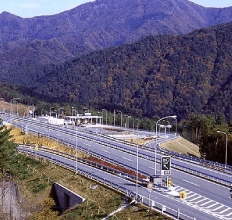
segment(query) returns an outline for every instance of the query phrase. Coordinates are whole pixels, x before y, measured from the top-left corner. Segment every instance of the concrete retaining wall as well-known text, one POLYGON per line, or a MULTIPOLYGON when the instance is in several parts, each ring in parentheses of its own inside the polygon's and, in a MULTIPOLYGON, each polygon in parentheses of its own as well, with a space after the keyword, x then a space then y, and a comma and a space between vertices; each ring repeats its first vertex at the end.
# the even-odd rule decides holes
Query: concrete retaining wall
POLYGON ((76 204, 80 204, 85 201, 85 198, 84 198, 72 191, 63 186, 58 183, 54 183, 52 187, 52 191, 51 192, 52 196, 56 202, 59 207, 59 209, 62 213, 63 212, 67 209, 76 205, 76 204))

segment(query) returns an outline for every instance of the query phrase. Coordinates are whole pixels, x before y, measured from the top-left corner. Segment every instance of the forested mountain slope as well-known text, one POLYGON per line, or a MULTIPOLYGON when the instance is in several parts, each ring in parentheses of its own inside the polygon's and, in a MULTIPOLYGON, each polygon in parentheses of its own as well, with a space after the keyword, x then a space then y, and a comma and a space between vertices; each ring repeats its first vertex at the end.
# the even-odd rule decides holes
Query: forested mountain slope
POLYGON ((34 81, 43 76, 38 74, 37 68, 41 65, 56 64, 64 61, 93 51, 97 49, 102 49, 137 41, 149 35, 165 34, 170 34, 175 35, 187 33, 200 28, 232 21, 232 7, 224 8, 206 8, 186 0, 98 0, 96 1, 87 3, 65 12, 55 15, 30 18, 23 18, 4 12, 0 16, 0 80, 20 85, 33 85, 34 81))
POLYGON ((42 72, 47 77, 42 77, 34 88, 34 91, 43 95, 55 98, 59 101, 70 101, 81 104, 93 106, 100 108, 123 109, 141 115, 152 117, 156 115, 162 116, 176 114, 183 119, 192 113, 207 113, 211 112, 215 113, 220 112, 224 113, 229 121, 232 117, 231 112, 231 105, 232 53, 232 22, 214 27, 197 30, 190 34, 177 36, 166 35, 156 36, 151 36, 132 44, 127 44, 113 48, 103 50, 99 50, 64 63, 60 65, 45 67, 42 72))

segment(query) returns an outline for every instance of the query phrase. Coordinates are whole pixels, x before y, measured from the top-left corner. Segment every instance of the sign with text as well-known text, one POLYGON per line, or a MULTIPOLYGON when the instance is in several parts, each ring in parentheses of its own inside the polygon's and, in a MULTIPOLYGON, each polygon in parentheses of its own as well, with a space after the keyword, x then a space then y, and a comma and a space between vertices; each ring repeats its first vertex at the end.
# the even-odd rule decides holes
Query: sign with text
POLYGON ((171 157, 169 156, 162 156, 161 159, 161 175, 170 175, 171 173, 171 157))

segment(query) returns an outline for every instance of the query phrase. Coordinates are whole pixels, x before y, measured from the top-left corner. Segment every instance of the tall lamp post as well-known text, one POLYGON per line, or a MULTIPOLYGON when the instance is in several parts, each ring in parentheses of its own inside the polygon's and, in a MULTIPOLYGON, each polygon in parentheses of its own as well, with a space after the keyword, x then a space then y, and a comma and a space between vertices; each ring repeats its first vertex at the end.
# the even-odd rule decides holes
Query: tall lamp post
POLYGON ((122 126, 122 111, 117 111, 121 113, 121 128, 122 126))
POLYGON ((171 116, 167 116, 160 119, 156 122, 156 137, 155 152, 155 176, 156 174, 156 156, 157 142, 157 136, 158 138, 157 130, 158 122, 165 119, 170 118, 176 119, 178 117, 175 115, 171 116))
POLYGON ((225 160, 225 165, 227 165, 227 148, 228 138, 228 134, 225 132, 221 131, 217 131, 218 133, 222 133, 226 135, 226 147, 225 160))
POLYGON ((107 110, 106 109, 102 109, 102 113, 104 111, 106 111, 106 126, 107 124, 107 110))
POLYGON ((50 110, 50 116, 51 118, 52 109, 54 109, 54 107, 51 107, 50 110))
POLYGON ((103 112, 97 112, 101 114, 102 114, 102 118, 100 120, 102 119, 102 121, 100 121, 100 125, 101 123, 103 127, 103 112))
POLYGON ((77 126, 75 126, 75 130, 76 134, 75 136, 76 146, 76 168, 75 172, 77 175, 77 126))
MULTIPOLYGON (((19 98, 13 98, 13 100, 12 98, 10 102, 11 104, 11 110, 12 108, 13 101, 14 103, 16 101, 17 103, 17 100, 21 99, 19 98)), ((13 113, 13 112, 12 111, 12 113, 13 113)))
MULTIPOLYGON (((58 113, 57 114, 61 112, 64 112, 59 110, 64 110, 64 108, 62 107, 58 109, 58 113)), ((61 114, 60 113, 60 115, 61 115, 61 114)), ((58 116, 59 118, 59 115, 58 116)))
POLYGON ((129 130, 129 118, 132 116, 127 116, 128 121, 128 125, 127 126, 129 130))

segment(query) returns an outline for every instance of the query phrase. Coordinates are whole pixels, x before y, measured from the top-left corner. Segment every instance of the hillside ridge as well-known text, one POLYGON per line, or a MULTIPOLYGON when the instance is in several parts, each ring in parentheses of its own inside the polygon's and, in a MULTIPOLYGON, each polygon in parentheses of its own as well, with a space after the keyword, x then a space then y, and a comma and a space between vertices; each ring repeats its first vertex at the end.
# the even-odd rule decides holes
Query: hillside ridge
POLYGON ((186 118, 193 113, 197 114, 220 113, 224 113, 229 121, 232 117, 230 107, 232 104, 231 98, 232 90, 232 65, 230 61, 232 58, 232 38, 231 34, 232 26, 232 21, 231 23, 200 29, 189 34, 176 36, 169 35, 149 36, 134 43, 125 44, 121 46, 95 51, 91 53, 71 60, 59 65, 49 66, 43 69, 44 76, 39 78, 32 88, 37 93, 63 102, 68 101, 90 106, 100 109, 117 109, 132 113, 139 116, 145 116, 152 117, 156 115, 162 116, 175 114, 180 118, 186 118))
POLYGON ((19 71, 21 74, 27 70, 35 69, 42 65, 57 64, 66 60, 89 53, 95 50, 103 49, 121 45, 127 43, 131 43, 150 35, 154 35, 167 34, 176 35, 189 33, 197 29, 232 21, 232 7, 224 8, 206 8, 186 0, 133 0, 98 0, 96 1, 83 4, 73 9, 49 16, 41 16, 30 18, 23 18, 6 12, 0 13, 0 58, 3 62, 0 66, 0 81, 21 85, 32 85, 38 78, 35 73, 31 81, 24 81, 20 80, 19 71))

